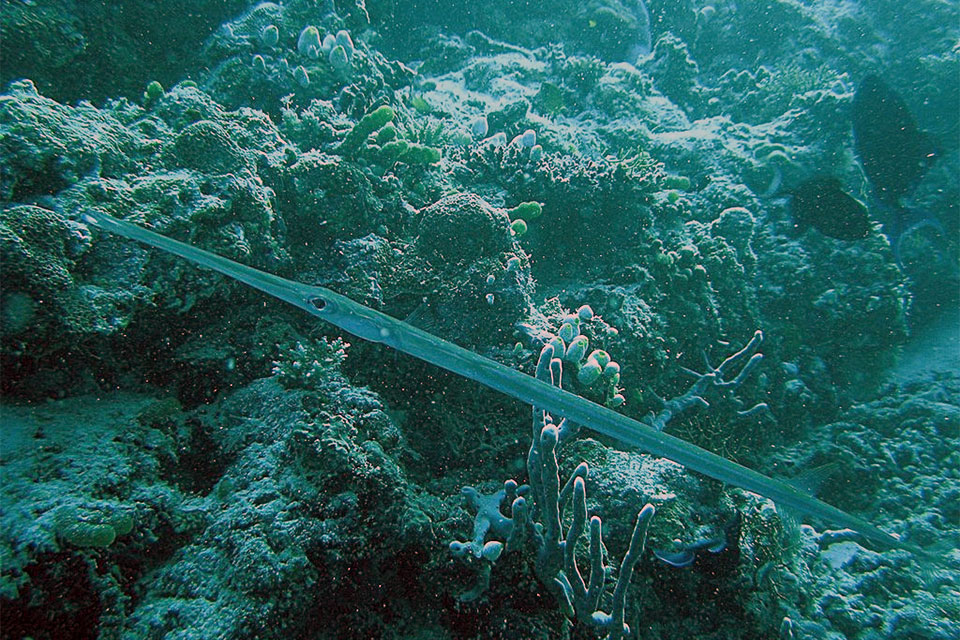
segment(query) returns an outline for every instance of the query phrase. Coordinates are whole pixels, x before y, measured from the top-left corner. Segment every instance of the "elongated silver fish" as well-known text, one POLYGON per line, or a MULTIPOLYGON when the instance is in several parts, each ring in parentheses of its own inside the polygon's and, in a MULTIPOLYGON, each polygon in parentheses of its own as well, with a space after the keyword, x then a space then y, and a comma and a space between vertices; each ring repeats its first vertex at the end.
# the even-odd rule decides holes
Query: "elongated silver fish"
POLYGON ((588 400, 472 352, 387 315, 364 306, 325 288, 301 284, 258 270, 101 213, 84 214, 85 221, 102 229, 171 253, 235 279, 300 308, 360 338, 383 344, 555 414, 569 419, 597 432, 654 455, 670 459, 694 471, 771 499, 781 508, 822 519, 835 526, 846 527, 884 548, 895 547, 904 548, 920 555, 927 555, 921 548, 905 543, 863 519, 845 512, 784 481, 776 480, 588 400))

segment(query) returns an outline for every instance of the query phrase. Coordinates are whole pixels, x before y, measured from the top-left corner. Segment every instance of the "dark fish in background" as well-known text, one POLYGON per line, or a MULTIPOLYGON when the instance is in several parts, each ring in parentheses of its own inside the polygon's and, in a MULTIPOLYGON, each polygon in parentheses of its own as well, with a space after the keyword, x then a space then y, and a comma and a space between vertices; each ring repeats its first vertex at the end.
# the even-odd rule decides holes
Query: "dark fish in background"
POLYGON ((945 237, 945 231, 941 223, 927 211, 907 209, 902 203, 902 199, 911 192, 937 156, 933 141, 918 128, 903 99, 877 76, 871 75, 863 79, 854 96, 852 114, 856 150, 868 179, 881 203, 884 212, 883 233, 887 236, 898 264, 902 264, 901 247, 904 238, 912 232, 923 227, 932 227, 945 237))
POLYGON ((871 225, 866 206, 845 192, 840 181, 836 178, 828 176, 812 177, 802 183, 792 191, 792 210, 794 226, 798 232, 803 232, 809 227, 813 227, 826 236, 841 240, 856 240, 864 238, 868 235, 871 225))
POLYGON ((900 200, 910 191, 923 175, 936 155, 932 141, 917 126, 904 101, 877 76, 871 75, 863 79, 854 96, 852 111, 853 128, 856 148, 865 172, 880 199, 894 207, 900 206, 900 200))

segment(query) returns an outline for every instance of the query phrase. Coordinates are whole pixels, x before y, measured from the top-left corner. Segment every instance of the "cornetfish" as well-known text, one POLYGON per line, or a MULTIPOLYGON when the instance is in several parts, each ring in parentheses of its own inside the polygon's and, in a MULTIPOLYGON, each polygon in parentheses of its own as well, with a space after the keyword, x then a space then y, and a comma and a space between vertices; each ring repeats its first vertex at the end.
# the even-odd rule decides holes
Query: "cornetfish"
POLYGON ((106 231, 147 244, 223 274, 298 307, 360 338, 385 345, 557 415, 571 420, 589 429, 656 456, 667 458, 696 472, 760 495, 795 513, 816 517, 835 526, 849 528, 883 548, 898 547, 926 556, 921 548, 903 542, 865 520, 833 506, 786 482, 769 477, 681 439, 662 432, 617 412, 468 350, 325 288, 298 283, 242 264, 99 212, 83 213, 83 221, 106 231))

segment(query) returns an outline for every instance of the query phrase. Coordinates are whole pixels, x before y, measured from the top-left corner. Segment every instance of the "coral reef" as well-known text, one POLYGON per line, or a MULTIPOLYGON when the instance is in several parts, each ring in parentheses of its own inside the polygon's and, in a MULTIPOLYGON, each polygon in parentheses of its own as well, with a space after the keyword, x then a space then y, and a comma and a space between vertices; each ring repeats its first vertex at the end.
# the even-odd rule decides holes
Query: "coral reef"
POLYGON ((939 1, 843 3, 623 0, 467 3, 443 0, 86 3, 52 0, 0 4, 0 270, 0 559, 0 623, 4 637, 59 638, 503 638, 632 637, 942 639, 958 637, 958 389, 955 359, 922 380, 897 365, 900 348, 920 344, 929 369, 926 328, 957 303, 958 31, 951 9, 939 1), (389 315, 776 477, 803 477, 826 463, 839 466, 819 495, 926 550, 927 556, 877 549, 816 519, 800 527, 768 501, 574 427, 531 407, 339 331, 220 276, 102 232, 83 218, 100 211, 285 278, 328 287, 389 315), (851 124, 854 90, 868 74, 882 74, 936 145, 931 167, 908 186, 902 205, 932 222, 907 234, 896 256, 882 226, 897 214, 879 201, 856 156, 851 124), (824 174, 865 206, 871 228, 856 241, 795 228, 789 200, 799 184, 824 174), (693 561, 683 569, 658 559, 692 549, 693 561))

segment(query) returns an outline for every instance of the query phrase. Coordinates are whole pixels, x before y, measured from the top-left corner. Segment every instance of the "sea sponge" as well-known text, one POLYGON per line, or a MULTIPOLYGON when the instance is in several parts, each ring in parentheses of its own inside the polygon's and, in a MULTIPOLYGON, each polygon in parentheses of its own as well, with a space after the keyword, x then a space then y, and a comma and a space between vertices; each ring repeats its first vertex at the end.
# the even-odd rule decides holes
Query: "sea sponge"
POLYGON ((303 56, 313 59, 317 59, 321 53, 322 44, 319 31, 316 27, 311 25, 304 28, 301 32, 298 38, 297 47, 298 52, 303 56))

